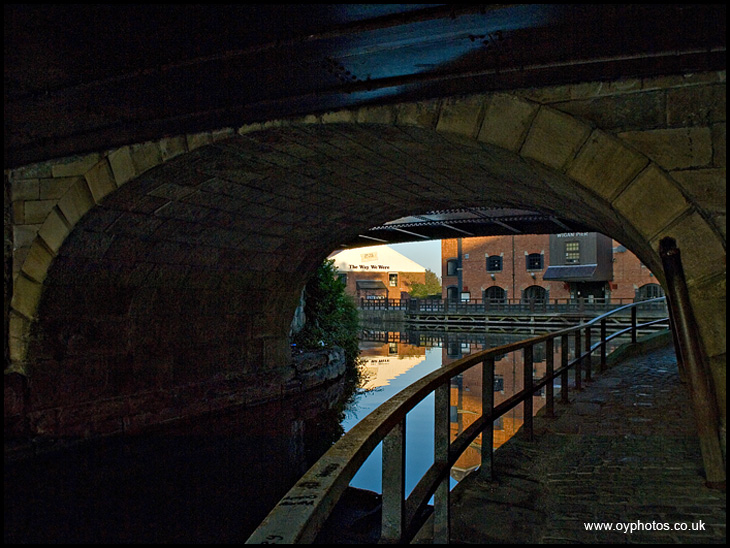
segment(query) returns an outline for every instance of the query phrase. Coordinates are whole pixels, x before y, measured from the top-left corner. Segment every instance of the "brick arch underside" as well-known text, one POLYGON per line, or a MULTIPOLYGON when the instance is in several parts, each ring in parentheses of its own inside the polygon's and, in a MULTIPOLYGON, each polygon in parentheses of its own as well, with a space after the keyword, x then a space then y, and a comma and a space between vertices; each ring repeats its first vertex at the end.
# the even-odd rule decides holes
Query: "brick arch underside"
POLYGON ((510 206, 530 208, 580 221, 623 242, 656 272, 662 271, 656 253, 632 220, 618 214, 607 200, 558 171, 509 151, 467 138, 421 128, 346 124, 278 127, 208 145, 153 168, 107 196, 76 224, 49 267, 28 345, 29 413, 35 432, 84 434, 124 430, 184 413, 207 412, 220 407, 278 396, 294 378, 289 363, 289 326, 304 282, 330 252, 366 229, 404 215, 457 206, 510 206))

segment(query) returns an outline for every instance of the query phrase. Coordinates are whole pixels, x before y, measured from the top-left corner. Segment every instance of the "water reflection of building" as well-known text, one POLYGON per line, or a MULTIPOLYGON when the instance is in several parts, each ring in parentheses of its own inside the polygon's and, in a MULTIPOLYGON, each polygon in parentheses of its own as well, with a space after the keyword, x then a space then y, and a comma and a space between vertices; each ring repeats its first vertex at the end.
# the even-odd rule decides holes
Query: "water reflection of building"
MULTIPOLYGON (((451 427, 452 441, 482 415, 482 374, 481 367, 473 367, 451 380, 451 427)), ((516 393, 522 390, 524 385, 524 352, 519 351, 499 356, 495 361, 494 384, 494 406, 498 405, 516 393)), ((509 439, 523 424, 523 406, 519 405, 494 422, 494 450, 509 439)), ((458 351, 455 355, 455 346, 447 344, 443 351, 443 363, 448 364, 472 353, 512 342, 503 337, 492 340, 490 345, 477 343, 459 342, 458 351)), ((475 448, 481 447, 481 435, 474 442, 475 447, 465 452, 456 463, 456 468, 466 470, 478 466, 480 462, 480 451, 475 448)), ((538 380, 545 376, 546 360, 544 345, 534 346, 532 379, 538 380)), ((533 408, 536 413, 544 404, 544 390, 533 398, 533 408)))
MULTIPOLYGON (((452 441, 482 415, 482 368, 477 366, 452 379, 450 400, 451 404, 450 423, 452 441)), ((524 339, 524 335, 483 335, 476 337, 472 334, 461 334, 455 335, 446 333, 441 357, 445 365, 474 353, 524 339)), ((496 406, 524 388, 524 351, 517 351, 498 356, 495 360, 494 391, 494 405, 496 406)), ((523 405, 519 404, 494 422, 493 451, 504 444, 520 429, 524 422, 523 405)), ((479 466, 481 461, 481 434, 457 461, 452 471, 452 475, 456 480, 479 466)), ((545 376, 547 363, 546 348, 544 344, 533 346, 533 380, 538 381, 545 376)), ((545 391, 543 387, 533 398, 533 414, 537 413, 545 404, 545 391)), ((554 361, 556 368, 561 362, 561 340, 556 338, 554 361)), ((614 341, 609 346, 609 353, 622 342, 614 341)), ((574 350, 571 346, 568 350, 570 360, 574 357, 574 350)))
POLYGON ((372 342, 362 341, 360 345, 360 366, 364 381, 362 389, 367 390, 387 385, 395 378, 425 360, 426 348, 398 342, 372 342))
MULTIPOLYGON (((361 356, 374 378, 368 387, 383 386, 415 365, 426 359, 426 350, 435 347, 441 347, 441 363, 446 365, 474 353, 520 341, 526 338, 525 333, 507 333, 406 330, 393 332, 370 330, 362 332, 361 356)), ((450 387, 450 428, 452 441, 482 415, 482 367, 476 366, 453 378, 450 387)), ((523 389, 524 351, 518 351, 496 356, 495 360, 494 393, 494 404, 498 405, 523 389)), ((524 424, 523 405, 520 404, 494 421, 493 451, 507 442, 524 424)), ((451 476, 457 481, 480 465, 482 437, 478 436, 467 450, 459 458, 452 469, 451 476)), ((546 346, 542 344, 533 347, 533 379, 538 380, 544 377, 547 365, 546 346)), ((543 388, 533 399, 533 410, 536 414, 545 405, 545 392, 543 388)), ((561 362, 561 339, 554 340, 555 350, 554 363, 557 368, 561 362)), ((609 353, 624 341, 617 339, 609 344, 609 353)), ((574 357, 573 343, 571 339, 569 353, 570 360, 574 357)), ((556 382, 556 394, 559 394, 559 378, 556 382)))

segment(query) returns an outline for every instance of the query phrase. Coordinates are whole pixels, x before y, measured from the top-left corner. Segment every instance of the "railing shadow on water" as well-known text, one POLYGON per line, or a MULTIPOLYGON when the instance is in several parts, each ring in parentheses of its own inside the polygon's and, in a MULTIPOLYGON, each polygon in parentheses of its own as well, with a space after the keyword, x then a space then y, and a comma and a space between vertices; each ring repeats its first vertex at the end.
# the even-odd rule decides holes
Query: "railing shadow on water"
POLYGON ((668 317, 638 323, 638 307, 663 302, 665 298, 661 297, 618 308, 580 325, 482 351, 451 363, 423 377, 388 400, 358 423, 325 453, 280 501, 248 539, 249 544, 313 543, 359 468, 382 441, 382 482, 381 543, 409 542, 417 535, 428 514, 432 515, 434 544, 449 541, 449 471, 460 456, 478 436, 482 434, 480 475, 492 480, 493 460, 493 422, 517 406, 523 404, 524 430, 528 439, 532 439, 533 419, 533 395, 544 389, 546 417, 554 415, 555 379, 560 379, 560 397, 563 402, 569 401, 570 380, 569 373, 573 373, 572 389, 581 390, 583 381, 591 380, 596 358, 599 372, 607 365, 607 342, 627 334, 636 343, 638 328, 668 324, 668 317), (493 386, 495 358, 516 351, 524 351, 523 389, 495 406, 493 390, 482 390, 482 415, 452 441, 450 427, 450 380, 472 367, 481 365, 483 386, 493 386), (405 490, 405 442, 407 413, 434 392, 434 462, 407 497, 405 490), (546 372, 544 378, 533 380, 533 349, 539 344, 545 344, 546 372), (608 334, 608 319, 613 313, 630 312, 631 326, 608 334), (562 349, 559 365, 555 363, 555 340, 562 349), (566 352, 572 341, 573 359, 566 352), (433 499, 432 513, 429 503, 433 499))

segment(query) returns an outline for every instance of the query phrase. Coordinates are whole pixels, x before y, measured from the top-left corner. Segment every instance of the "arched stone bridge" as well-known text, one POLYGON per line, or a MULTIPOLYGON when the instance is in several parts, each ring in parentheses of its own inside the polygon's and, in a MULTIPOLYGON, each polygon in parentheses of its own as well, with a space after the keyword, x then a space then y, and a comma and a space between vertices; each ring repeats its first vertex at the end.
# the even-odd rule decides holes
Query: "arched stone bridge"
POLYGON ((665 235, 677 239, 704 348, 725 426, 725 246, 726 87, 724 71, 679 76, 577 84, 358 108, 167 138, 6 170, 12 205, 12 285, 6 284, 6 319, 10 366, 6 370, 6 423, 38 433, 87 435, 135 430, 147 424, 245 402, 279 396, 291 386, 289 327, 302 287, 317 265, 334 249, 372 227, 405 215, 455 207, 521 207, 575 220, 621 241, 662 279, 658 243, 665 235))

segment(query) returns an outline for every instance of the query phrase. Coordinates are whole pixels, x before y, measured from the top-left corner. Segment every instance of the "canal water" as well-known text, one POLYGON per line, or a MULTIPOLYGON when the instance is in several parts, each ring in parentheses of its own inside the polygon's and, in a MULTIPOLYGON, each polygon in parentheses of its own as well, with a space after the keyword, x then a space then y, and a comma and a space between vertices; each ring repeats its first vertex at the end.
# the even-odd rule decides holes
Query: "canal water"
MULTIPOLYGON (((6 460, 4 470, 4 538, 6 543, 242 543, 282 496, 319 456, 348 430, 381 403, 422 376, 469 353, 527 338, 530 334, 432 333, 404 330, 389 331, 368 328, 362 333, 359 387, 350 385, 344 380, 288 400, 198 420, 128 439, 109 439, 59 450, 54 442, 39 440, 35 449, 38 459, 6 460)), ((431 463, 433 452, 433 396, 410 412, 407 419, 406 484, 409 492, 431 463)), ((453 437, 480 415, 481 375, 477 367, 454 379, 451 386, 451 427, 453 437)), ((496 404, 521 388, 522 370, 521 353, 512 353, 497 360, 494 390, 496 404)), ((380 493, 380 451, 379 447, 353 480, 351 486, 380 493)), ((521 405, 495 423, 495 447, 505 442, 522 424, 521 405)), ((452 469, 452 485, 479 464, 479 438, 452 469)), ((544 375, 544 356, 536 350, 534 376, 544 375)), ((535 396, 534 405, 536 412, 542 405, 542 395, 535 396)))

